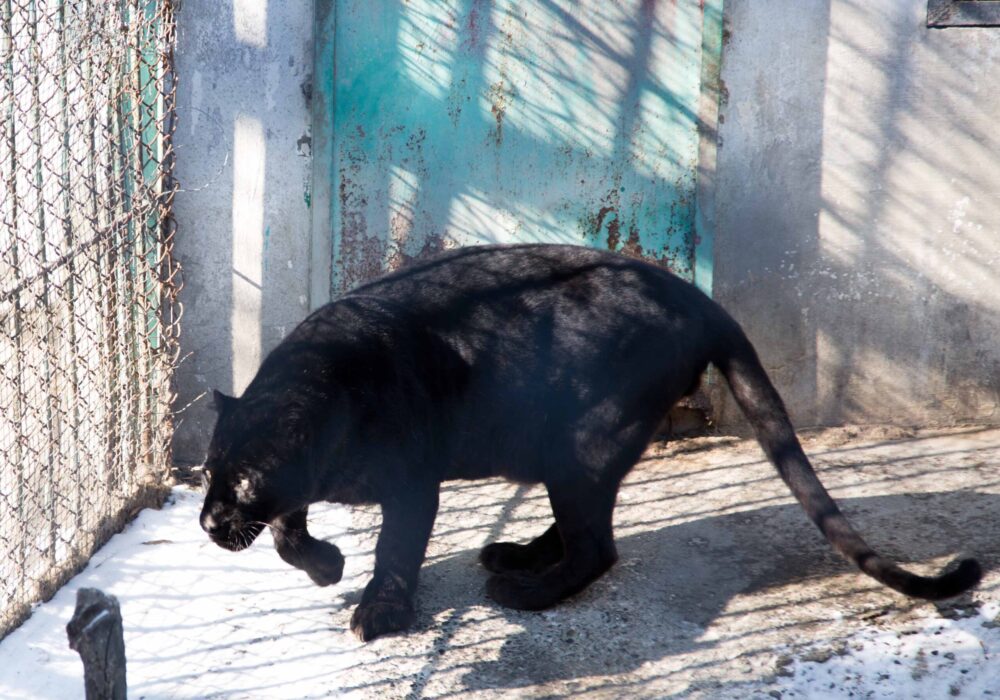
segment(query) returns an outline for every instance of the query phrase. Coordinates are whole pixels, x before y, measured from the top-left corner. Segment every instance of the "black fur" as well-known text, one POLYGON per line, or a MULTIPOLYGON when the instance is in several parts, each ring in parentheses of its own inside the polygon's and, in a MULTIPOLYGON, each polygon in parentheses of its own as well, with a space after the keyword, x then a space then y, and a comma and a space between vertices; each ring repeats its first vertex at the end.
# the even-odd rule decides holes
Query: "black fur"
POLYGON ((523 609, 543 609, 583 589, 616 562, 611 519, 619 483, 639 458, 671 405, 694 390, 709 362, 725 376, 766 453, 805 510, 835 548, 873 578, 908 595, 933 599, 955 595, 978 582, 981 570, 975 560, 964 560, 955 571, 933 578, 915 576, 876 555, 852 529, 814 473, 797 440, 782 403, 742 330, 724 310, 687 282, 652 265, 605 252, 569 246, 520 245, 461 249, 381 278, 359 288, 310 315, 267 358, 241 399, 216 395, 220 412, 205 468, 210 480, 201 522, 217 544, 236 550, 248 546, 265 526, 271 525, 280 556, 324 586, 340 579, 344 559, 334 545, 311 538, 306 529, 307 508, 312 502, 379 503, 383 513, 373 576, 352 619, 352 629, 364 640, 408 627, 413 617, 412 598, 436 512, 441 481, 496 476, 546 485, 556 522, 530 544, 496 543, 483 548, 480 560, 491 573, 487 593, 502 605, 523 609))

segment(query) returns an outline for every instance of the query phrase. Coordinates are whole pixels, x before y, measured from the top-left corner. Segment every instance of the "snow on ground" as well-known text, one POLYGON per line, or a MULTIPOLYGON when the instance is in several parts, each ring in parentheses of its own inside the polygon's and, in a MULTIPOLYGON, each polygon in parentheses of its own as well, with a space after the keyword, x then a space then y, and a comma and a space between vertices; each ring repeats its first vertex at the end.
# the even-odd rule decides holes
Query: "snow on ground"
POLYGON ((967 616, 957 619, 916 619, 889 630, 873 627, 862 630, 833 647, 825 646, 799 652, 797 657, 785 656, 779 664, 785 668, 776 686, 784 698, 803 698, 810 700, 853 698, 945 698, 959 696, 969 698, 1000 697, 1000 603, 991 602, 978 609, 966 609, 967 616))
POLYGON ((893 439, 810 437, 805 443, 823 478, 861 529, 879 546, 925 574, 949 561, 958 549, 981 558, 988 575, 975 594, 941 605, 910 601, 874 584, 836 557, 803 516, 754 444, 721 437, 653 449, 623 486, 615 519, 620 558, 618 565, 575 599, 543 613, 509 611, 492 604, 483 593, 486 574, 475 560, 480 546, 497 539, 524 540, 542 531, 551 518, 544 490, 491 481, 446 484, 417 599, 418 621, 409 633, 360 644, 346 627, 372 568, 378 510, 317 506, 310 511, 311 531, 338 544, 346 556, 345 577, 338 585, 321 589, 279 559, 267 532, 247 551, 232 554, 212 544, 196 524, 202 494, 179 486, 164 509, 146 511, 95 555, 87 568, 0 644, 0 700, 39 700, 83 697, 82 664, 64 634, 79 587, 96 587, 119 598, 125 626, 129 698, 401 698, 408 697, 741 698, 1000 698, 1000 579, 995 571, 1000 513, 1000 429, 966 429, 893 439))
MULTIPOLYGON (((203 495, 185 488, 176 488, 163 510, 147 510, 95 555, 85 570, 68 583, 52 600, 38 607, 28 621, 0 643, 0 699, 61 700, 83 696, 82 661, 68 646, 64 627, 73 614, 77 588, 93 586, 118 597, 124 622, 129 698, 309 698, 337 694, 336 673, 364 658, 354 638, 330 629, 330 606, 343 605, 333 589, 319 588, 279 559, 266 532, 252 548, 240 553, 228 552, 209 542, 196 523, 203 495), (278 570, 281 577, 267 575, 278 570)), ((328 507, 313 514, 314 531, 327 534, 343 529, 350 517, 344 508, 328 507)), ((348 569, 345 590, 362 585, 364 578, 348 569)), ((337 541, 350 559, 350 539, 338 535, 337 541)))

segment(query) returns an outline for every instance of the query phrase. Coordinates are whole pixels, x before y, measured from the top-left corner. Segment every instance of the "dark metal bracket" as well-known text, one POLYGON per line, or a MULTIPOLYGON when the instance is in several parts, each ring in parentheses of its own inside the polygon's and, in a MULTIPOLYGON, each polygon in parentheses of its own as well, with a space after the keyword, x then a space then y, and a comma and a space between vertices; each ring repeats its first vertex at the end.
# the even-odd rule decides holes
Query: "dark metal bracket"
POLYGON ((928 0, 927 11, 927 27, 934 28, 959 27, 981 27, 1000 26, 1000 0, 928 0))

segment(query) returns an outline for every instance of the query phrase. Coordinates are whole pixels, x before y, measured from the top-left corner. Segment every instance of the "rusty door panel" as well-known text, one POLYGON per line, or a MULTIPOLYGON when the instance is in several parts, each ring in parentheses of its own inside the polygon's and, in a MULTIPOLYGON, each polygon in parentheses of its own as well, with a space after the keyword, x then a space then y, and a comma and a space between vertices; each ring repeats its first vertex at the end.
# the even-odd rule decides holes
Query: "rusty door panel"
POLYGON ((313 205, 326 208, 313 220, 325 223, 316 251, 330 263, 313 267, 328 297, 411 260, 443 249, 476 243, 542 241, 605 247, 656 261, 708 289, 711 283, 710 217, 699 215, 698 166, 705 157, 705 105, 714 102, 721 31, 721 0, 638 0, 610 3, 605 0, 330 0, 318 13, 317 37, 314 188, 328 193, 313 205))

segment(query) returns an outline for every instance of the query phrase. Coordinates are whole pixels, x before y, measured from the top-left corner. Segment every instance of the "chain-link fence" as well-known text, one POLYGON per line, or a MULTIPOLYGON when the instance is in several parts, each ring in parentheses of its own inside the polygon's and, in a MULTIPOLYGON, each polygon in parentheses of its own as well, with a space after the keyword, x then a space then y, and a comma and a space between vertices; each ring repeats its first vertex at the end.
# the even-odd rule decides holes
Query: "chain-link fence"
POLYGON ((175 28, 171 0, 0 0, 0 638, 21 622, 35 602, 47 598, 140 508, 160 500, 169 460, 171 373, 176 358, 178 313, 176 268, 171 257, 173 230, 170 209, 175 188, 170 176, 174 97, 172 51, 175 28))

